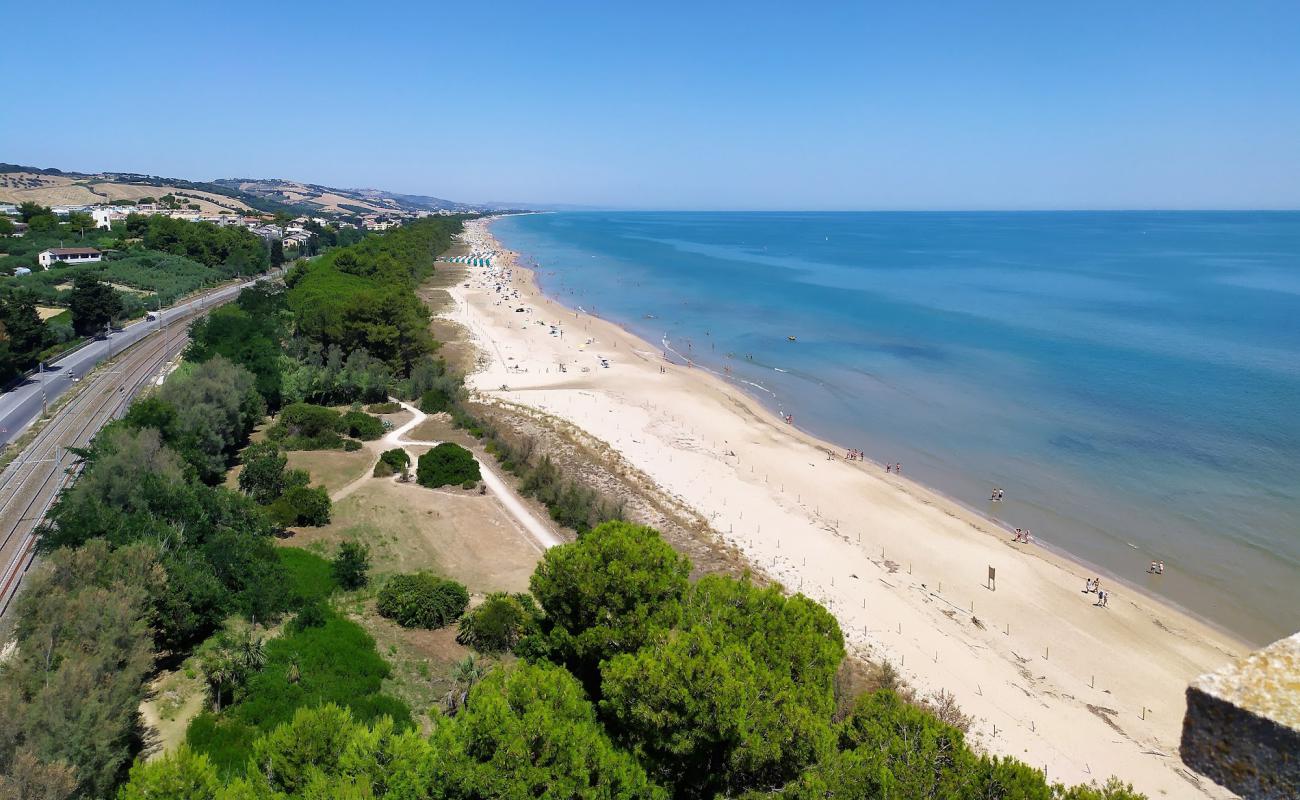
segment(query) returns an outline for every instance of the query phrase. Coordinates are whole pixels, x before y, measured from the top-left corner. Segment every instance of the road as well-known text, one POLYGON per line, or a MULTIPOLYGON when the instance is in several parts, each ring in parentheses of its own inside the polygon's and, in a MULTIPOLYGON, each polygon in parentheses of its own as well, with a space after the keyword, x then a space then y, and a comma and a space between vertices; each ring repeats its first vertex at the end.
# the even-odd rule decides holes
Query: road
POLYGON ((224 287, 163 310, 157 321, 141 320, 133 323, 101 340, 96 340, 49 365, 45 371, 33 376, 12 390, 0 396, 0 446, 9 444, 39 416, 45 403, 52 404, 95 366, 144 338, 179 321, 189 319, 195 312, 232 299, 245 284, 224 287))
POLYGON ((105 423, 119 416, 142 388, 158 380, 169 361, 178 355, 187 343, 188 323, 215 306, 234 298, 248 283, 224 287, 163 311, 160 320, 139 322, 58 361, 51 370, 0 397, 0 422, 5 428, 3 443, 8 443, 41 414, 43 399, 51 403, 77 384, 79 391, 46 425, 0 475, 0 615, 5 614, 34 558, 35 530, 62 488, 74 479, 77 467, 69 448, 84 447, 105 423), (95 366, 111 357, 110 368, 92 372, 95 366))

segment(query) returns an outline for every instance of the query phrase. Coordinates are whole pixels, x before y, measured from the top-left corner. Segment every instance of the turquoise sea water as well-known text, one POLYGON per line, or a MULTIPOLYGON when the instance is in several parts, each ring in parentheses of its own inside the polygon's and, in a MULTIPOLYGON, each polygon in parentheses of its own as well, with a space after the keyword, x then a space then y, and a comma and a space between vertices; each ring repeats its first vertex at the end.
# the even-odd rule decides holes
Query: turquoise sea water
POLYGON ((772 408, 792 413, 800 427, 881 461, 903 462, 904 473, 1125 580, 1172 600, 1251 641, 1263 642, 1300 629, 1300 213, 680 213, 544 213, 500 219, 492 228, 501 241, 537 267, 542 289, 566 304, 600 314, 717 370, 727 366, 772 408), (1165 560, 1165 575, 1145 574, 1152 559, 1165 560), (994 485, 1007 491, 1004 503, 987 502, 994 485))

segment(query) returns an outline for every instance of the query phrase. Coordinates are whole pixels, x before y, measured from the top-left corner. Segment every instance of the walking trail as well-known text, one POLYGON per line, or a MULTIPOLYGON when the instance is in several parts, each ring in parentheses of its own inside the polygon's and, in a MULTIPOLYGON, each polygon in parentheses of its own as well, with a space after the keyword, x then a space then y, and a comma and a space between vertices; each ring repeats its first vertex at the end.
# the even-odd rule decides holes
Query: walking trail
MULTIPOLYGON (((479 460, 479 468, 483 482, 510 515, 544 550, 563 543, 553 530, 534 514, 528 508, 518 496, 491 467, 479 460)), ((411 419, 387 433, 380 441, 383 445, 379 451, 396 448, 417 447, 433 447, 443 443, 438 441, 413 440, 406 438, 406 434, 424 422, 429 416, 407 402, 395 400, 412 415, 411 419)), ((350 495, 372 478, 373 468, 379 457, 377 453, 374 461, 361 476, 334 492, 331 497, 332 502, 338 502, 350 495)))

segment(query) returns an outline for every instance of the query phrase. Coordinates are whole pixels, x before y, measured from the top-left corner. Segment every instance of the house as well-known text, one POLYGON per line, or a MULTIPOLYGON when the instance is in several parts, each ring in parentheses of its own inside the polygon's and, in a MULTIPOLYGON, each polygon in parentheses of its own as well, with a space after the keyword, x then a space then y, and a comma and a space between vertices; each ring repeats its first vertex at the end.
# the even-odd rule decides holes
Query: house
POLYGON ((90 212, 97 228, 102 229, 110 229, 113 222, 125 220, 131 209, 114 206, 92 208, 90 212))
POLYGON ((98 262, 102 260, 102 253, 95 248, 79 247, 77 248, 53 248, 41 251, 38 255, 38 262, 42 268, 47 269, 55 263, 81 264, 98 262))
POLYGON ((26 223, 14 221, 16 222, 11 222, 12 230, 11 236, 18 237, 24 236, 29 231, 29 225, 26 223))

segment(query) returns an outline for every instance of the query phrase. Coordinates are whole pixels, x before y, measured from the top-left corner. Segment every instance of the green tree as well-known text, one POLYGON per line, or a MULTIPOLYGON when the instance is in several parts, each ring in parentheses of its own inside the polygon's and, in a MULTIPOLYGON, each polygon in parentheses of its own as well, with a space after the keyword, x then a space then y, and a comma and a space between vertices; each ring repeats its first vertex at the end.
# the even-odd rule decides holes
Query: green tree
POLYGON ((29 223, 35 218, 39 216, 52 216, 51 209, 32 201, 24 201, 19 204, 18 208, 22 221, 29 223))
POLYGON ((74 772, 78 797, 110 797, 138 748, 138 708, 145 695, 144 680, 155 665, 149 621, 152 592, 166 581, 152 546, 141 544, 113 551, 105 541, 95 541, 81 548, 52 551, 25 580, 12 608, 16 646, 5 662, 0 691, 0 720, 4 721, 0 745, 0 773, 12 777, 22 768, 58 780, 50 771, 61 762, 74 772))
POLYGON ((617 655, 602 664, 601 708, 617 738, 628 743, 647 765, 653 777, 673 787, 679 797, 703 797, 779 788, 832 749, 834 739, 830 723, 834 705, 834 676, 844 652, 839 626, 823 608, 801 596, 785 598, 778 587, 759 589, 746 581, 709 575, 692 588, 678 632, 655 639, 636 653, 617 655))
POLYGON ((93 217, 88 212, 70 212, 67 218, 66 223, 70 229, 78 233, 80 239, 84 239, 85 232, 96 229, 95 223, 93 217))
POLYGON ((227 466, 265 413, 265 405, 256 389, 256 379, 251 373, 221 356, 215 356, 204 363, 188 365, 175 373, 161 388, 158 397, 176 409, 177 417, 167 440, 197 469, 201 479, 211 484, 223 480, 227 466))
POLYGON ((434 762, 434 785, 446 787, 449 797, 460 798, 665 798, 665 792, 652 784, 635 760, 615 747, 596 721, 594 711, 576 680, 562 669, 547 665, 520 664, 510 669, 496 669, 471 690, 466 708, 454 717, 440 719, 432 738, 432 750, 440 755, 434 762))
POLYGON ((596 687, 600 662, 615 655, 638 650, 659 633, 675 624, 681 615, 681 601, 688 588, 689 561, 671 548, 654 529, 620 521, 605 523, 580 536, 576 542, 548 549, 530 580, 531 591, 545 613, 551 647, 590 688, 596 687))
POLYGON ((240 454, 243 465, 238 477, 238 485, 241 491, 250 496, 254 501, 264 505, 270 504, 283 493, 285 486, 285 471, 287 464, 287 456, 280 452, 278 445, 273 442, 264 441, 251 444, 240 454))
POLYGON ((8 216, 0 215, 0 236, 9 236, 13 234, 15 227, 13 223, 8 216))
POLYGON ((286 260, 282 241, 278 239, 274 239, 271 244, 269 257, 270 259, 270 266, 273 268, 278 268, 284 264, 286 260))
POLYGON ((341 544, 332 564, 332 572, 338 584, 344 588, 351 590, 361 588, 369 582, 368 571, 370 567, 369 549, 364 543, 349 541, 341 544))
POLYGON ((118 794, 118 800, 214 800, 222 786, 216 770, 205 754, 197 753, 183 743, 177 750, 164 758, 151 761, 138 761, 130 770, 129 781, 118 794))
POLYGON ((47 213, 34 216, 27 220, 31 232, 36 233, 47 233, 57 230, 59 223, 59 218, 51 213, 47 213))
POLYGON ((480 468, 472 453, 459 445, 449 442, 444 442, 431 449, 419 457, 417 464, 417 482, 432 489, 447 485, 456 485, 481 479, 480 468))
POLYGON ((116 290, 86 272, 76 275, 68 302, 73 319, 73 328, 79 336, 89 336, 97 334, 104 330, 123 310, 122 300, 116 290))

